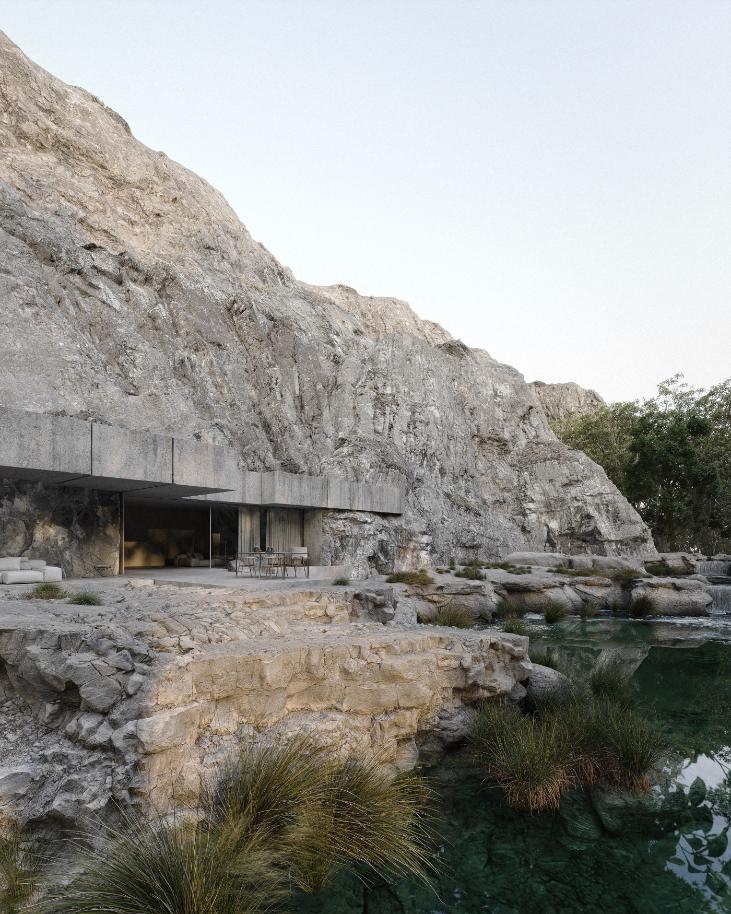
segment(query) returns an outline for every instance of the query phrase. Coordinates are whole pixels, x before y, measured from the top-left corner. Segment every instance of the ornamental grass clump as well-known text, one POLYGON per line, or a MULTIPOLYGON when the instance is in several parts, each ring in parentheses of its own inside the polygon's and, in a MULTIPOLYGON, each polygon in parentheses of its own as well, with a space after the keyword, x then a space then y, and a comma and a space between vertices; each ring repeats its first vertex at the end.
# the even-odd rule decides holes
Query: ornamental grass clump
POLYGON ((620 661, 616 660, 597 667, 590 673, 589 684, 592 695, 596 698, 614 702, 623 706, 629 706, 632 701, 632 685, 631 676, 624 671, 620 661))
POLYGON ((363 878, 368 872, 383 879, 413 876, 426 880, 433 870, 432 793, 421 777, 413 774, 396 774, 377 758, 339 758, 316 750, 304 737, 281 746, 244 746, 236 763, 206 798, 194 821, 123 815, 118 826, 101 826, 92 846, 79 847, 85 868, 69 885, 50 894, 48 914, 254 914, 283 909, 293 888, 311 892, 321 890, 339 869, 353 870, 363 878))
POLYGON ((239 831, 247 840, 253 835, 275 855, 279 866, 286 867, 288 879, 304 891, 317 891, 326 885, 338 869, 368 869, 382 878, 409 874, 425 880, 432 868, 431 809, 434 797, 424 780, 415 775, 396 775, 377 758, 334 758, 317 751, 303 738, 279 747, 245 747, 237 765, 224 778, 210 801, 211 820, 225 830, 239 831))
POLYGON ((245 843, 240 832, 229 829, 212 829, 203 824, 168 823, 157 817, 151 820, 125 815, 118 826, 102 826, 92 846, 83 848, 84 870, 71 884, 50 893, 48 909, 53 914, 204 914, 262 914, 287 897, 286 873, 276 865, 276 859, 263 840, 245 843))
POLYGON ((461 570, 455 571, 455 576, 466 579, 480 581, 485 580, 485 576, 478 565, 474 564, 470 564, 463 567, 461 570))
POLYGON ((16 828, 11 828, 0 839, 0 909, 7 914, 17 914, 29 900, 36 889, 38 878, 39 860, 33 849, 22 837, 16 828))
POLYGON ((604 752, 603 776, 612 783, 633 791, 646 791, 650 787, 649 772, 660 758, 664 744, 661 734, 656 724, 635 710, 608 701, 599 707, 596 715, 598 740, 604 752))
POLYGON ((655 604, 651 598, 645 594, 641 594, 630 602, 629 611, 630 616, 637 618, 646 618, 656 614, 657 610, 655 604))
POLYGON ((632 791, 645 791, 650 785, 649 773, 659 760, 663 747, 662 735, 654 722, 623 703, 574 688, 532 706, 532 713, 524 713, 511 706, 487 702, 479 711, 472 733, 473 754, 488 775, 503 786, 508 804, 534 812, 557 807, 564 792, 573 786, 588 785, 601 781, 632 791))
POLYGON ((46 600, 63 598, 66 594, 62 587, 56 583, 46 582, 37 584, 33 589, 26 594, 26 597, 30 599, 42 599, 46 600))
POLYGON ((103 601, 102 597, 98 592, 92 591, 80 591, 70 595, 68 602, 75 605, 94 606, 99 606, 103 605, 103 601))
POLYGON ((434 624, 447 627, 462 628, 470 628, 475 624, 475 618, 469 608, 461 604, 448 604, 438 608, 435 619, 434 624))
POLYGON ((544 618, 547 624, 551 625, 561 621, 567 616, 567 609, 563 604, 553 601, 549 601, 544 608, 544 618))
POLYGON ((554 721, 541 721, 507 706, 492 703, 483 705, 478 714, 473 740, 474 753, 487 774, 502 784, 508 804, 534 812, 540 810, 558 808, 562 794, 574 783, 571 749, 564 730, 554 721))
POLYGON ((520 602, 512 599, 503 599, 498 602, 495 611, 496 619, 518 618, 522 617, 529 611, 527 606, 520 602))
POLYGON ((528 629, 522 620, 514 616, 507 616, 502 622, 502 630, 506 633, 521 635, 528 635, 528 629))
POLYGON ((387 583, 401 583, 422 586, 427 586, 431 585, 433 581, 431 577, 425 569, 420 569, 417 571, 402 571, 391 574, 387 578, 387 583))

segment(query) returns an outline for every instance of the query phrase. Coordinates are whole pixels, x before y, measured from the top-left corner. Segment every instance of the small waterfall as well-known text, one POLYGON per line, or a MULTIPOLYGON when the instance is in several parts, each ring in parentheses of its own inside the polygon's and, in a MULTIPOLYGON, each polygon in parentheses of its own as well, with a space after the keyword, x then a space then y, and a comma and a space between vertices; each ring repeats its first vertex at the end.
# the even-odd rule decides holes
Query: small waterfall
POLYGON ((710 590, 713 601, 711 608, 714 613, 724 613, 731 614, 731 585, 727 584, 720 584, 716 585, 711 585, 710 590))
POLYGON ((712 560, 706 561, 697 561, 696 564, 697 573, 704 575, 728 575, 731 571, 731 565, 728 561, 712 560))

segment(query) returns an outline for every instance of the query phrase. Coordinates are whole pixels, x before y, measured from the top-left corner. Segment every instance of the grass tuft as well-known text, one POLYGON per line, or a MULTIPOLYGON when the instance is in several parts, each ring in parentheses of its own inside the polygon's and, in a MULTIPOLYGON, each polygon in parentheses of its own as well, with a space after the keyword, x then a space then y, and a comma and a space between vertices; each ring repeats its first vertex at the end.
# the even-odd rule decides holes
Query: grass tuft
POLYGON ((515 618, 519 618, 523 616, 529 611, 527 606, 518 601, 511 599, 503 599, 498 602, 495 611, 495 615, 497 619, 515 618))
POLYGON ((471 628, 475 622, 474 614, 465 606, 461 604, 447 604, 438 608, 434 623, 441 626, 460 628, 471 628))
POLYGON ((480 581, 485 580, 485 576, 478 565, 470 564, 465 566, 461 569, 454 572, 455 576, 466 579, 480 581))
POLYGON ((430 586, 433 582, 431 577, 425 569, 420 569, 417 571, 402 571, 393 573, 387 577, 387 583, 401 583, 422 586, 430 586))
POLYGON ((334 579, 332 583, 336 586, 348 586, 351 582, 349 578, 341 576, 334 579))
POLYGON ((528 628, 522 620, 513 616, 509 616, 504 618, 502 624, 502 630, 507 633, 519 635, 528 635, 528 628))
POLYGON ((63 588, 57 583, 46 582, 37 584, 34 588, 25 595, 27 599, 42 599, 47 600, 64 598, 66 594, 63 588))
POLYGON ((637 618, 645 618, 656 614, 657 610, 653 600, 645 594, 641 594, 630 603, 629 610, 630 616, 637 618))
POLYGON ((24 841, 16 827, 12 827, 0 839, 0 909, 7 914, 17 914, 31 897, 36 889, 38 878, 39 860, 26 841, 24 841))
POLYGON ((80 591, 71 594, 68 601, 71 604, 89 606, 99 606, 103 605, 103 601, 102 597, 98 592, 92 591, 80 591))
POLYGON ((615 660, 595 668, 590 675, 589 684, 592 695, 596 698, 614 702, 627 707, 632 701, 632 687, 631 676, 624 671, 620 662, 615 660))
POLYGON ((599 613, 600 609, 599 604, 595 601, 589 601, 582 604, 579 610, 579 614, 582 622, 585 622, 596 617, 599 613))
POLYGON ((553 601, 549 601, 544 608, 544 617, 547 624, 551 625, 561 621, 567 616, 567 609, 563 604, 553 601))

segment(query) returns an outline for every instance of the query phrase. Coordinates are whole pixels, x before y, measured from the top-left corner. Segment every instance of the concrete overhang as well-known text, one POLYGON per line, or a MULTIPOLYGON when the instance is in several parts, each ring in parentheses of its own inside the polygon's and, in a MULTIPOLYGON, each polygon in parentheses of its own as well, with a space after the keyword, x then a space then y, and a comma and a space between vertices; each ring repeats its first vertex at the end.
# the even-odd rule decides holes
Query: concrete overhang
POLYGON ((316 476, 279 471, 255 472, 241 466, 239 454, 233 449, 194 440, 123 428, 99 422, 0 407, 0 477, 46 482, 52 484, 132 494, 143 498, 196 499, 219 503, 301 508, 316 508, 394 514, 402 514, 404 488, 390 483, 360 483, 332 475, 316 476))

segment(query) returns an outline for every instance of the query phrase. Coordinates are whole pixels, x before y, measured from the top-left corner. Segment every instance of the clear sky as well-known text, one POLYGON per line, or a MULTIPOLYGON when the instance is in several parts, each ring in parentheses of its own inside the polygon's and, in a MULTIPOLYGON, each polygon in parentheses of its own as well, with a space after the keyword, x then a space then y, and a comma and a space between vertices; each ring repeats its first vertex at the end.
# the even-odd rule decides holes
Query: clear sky
POLYGON ((303 280, 321 284, 343 282, 366 294, 396 295, 467 342, 520 369, 529 380, 575 380, 615 400, 653 394, 656 383, 680 370, 693 385, 707 386, 731 375, 731 2, 727 0, 301 0, 147 0, 0 0, 0 27, 36 62, 60 77, 90 90, 126 118, 137 138, 197 171, 224 193, 251 232, 303 280))

